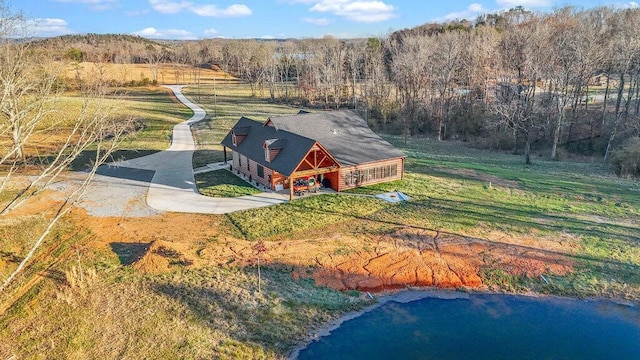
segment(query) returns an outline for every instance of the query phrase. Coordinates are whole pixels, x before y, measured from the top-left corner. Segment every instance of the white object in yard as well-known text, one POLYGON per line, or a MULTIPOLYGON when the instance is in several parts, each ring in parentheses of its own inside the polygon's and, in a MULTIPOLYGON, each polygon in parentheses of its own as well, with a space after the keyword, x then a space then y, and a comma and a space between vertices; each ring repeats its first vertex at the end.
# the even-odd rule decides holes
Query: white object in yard
POLYGON ((275 189, 276 191, 280 191, 284 189, 284 185, 282 184, 276 184, 275 189))
POLYGON ((392 192, 384 193, 376 195, 376 197, 389 202, 394 202, 409 201, 410 197, 406 195, 401 192, 395 191, 396 192, 392 192))

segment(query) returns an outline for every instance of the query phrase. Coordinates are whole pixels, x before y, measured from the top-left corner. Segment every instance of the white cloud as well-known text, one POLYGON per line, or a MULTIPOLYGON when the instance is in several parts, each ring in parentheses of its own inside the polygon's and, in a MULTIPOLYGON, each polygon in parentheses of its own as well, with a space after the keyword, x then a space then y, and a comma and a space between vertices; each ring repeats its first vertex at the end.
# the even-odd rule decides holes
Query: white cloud
POLYGON ((442 17, 437 18, 431 20, 437 22, 454 20, 459 19, 459 20, 464 19, 471 20, 475 19, 479 15, 485 13, 492 12, 490 10, 483 8, 482 4, 476 3, 468 5, 467 9, 461 11, 450 13, 442 17))
POLYGON ((549 7, 553 4, 551 0, 496 0, 496 2, 499 6, 511 8, 518 6, 529 7, 529 8, 538 7, 549 7))
POLYGON ((141 16, 146 15, 149 13, 149 10, 145 10, 138 10, 124 11, 125 15, 133 17, 141 16))
POLYGON ((333 22, 325 18, 312 18, 306 17, 301 19, 303 22, 319 26, 326 26, 333 22))
POLYGON ((252 14, 251 9, 245 5, 241 4, 234 4, 225 8, 221 8, 215 5, 199 5, 189 1, 184 0, 180 1, 168 0, 149 0, 149 3, 154 10, 161 13, 169 14, 173 14, 185 11, 189 11, 204 17, 234 17, 247 16, 252 14))
POLYGON ((234 17, 247 16, 252 14, 251 9, 244 5, 239 4, 235 4, 223 9, 218 7, 214 5, 194 6, 188 9, 200 16, 213 17, 234 17))
POLYGON ((119 0, 53 0, 62 3, 66 3, 83 4, 90 5, 91 9, 96 11, 109 10, 114 8, 118 4, 119 0))
POLYGON ((622 8, 639 8, 640 6, 637 2, 632 2, 625 3, 619 6, 622 8))
POLYGON ((388 20, 396 16, 396 10, 394 6, 386 4, 383 1, 359 0, 354 1, 350 0, 323 0, 319 1, 313 1, 314 5, 309 10, 313 12, 331 13, 337 16, 341 16, 353 21, 362 22, 380 22, 388 20))
POLYGON ((217 29, 211 28, 209 29, 204 30, 204 34, 207 35, 214 35, 218 33, 217 29))
POLYGON ((63 35, 73 33, 68 27, 68 23, 64 20, 55 18, 36 18, 38 19, 28 20, 26 24, 28 33, 33 36, 40 37, 49 37, 63 35))
POLYGON ((168 14, 178 13, 187 8, 192 4, 186 1, 177 2, 169 0, 149 0, 149 4, 153 7, 152 8, 158 12, 168 14))
POLYGON ((73 3, 90 4, 94 5, 108 3, 115 3, 119 1, 117 0, 55 0, 53 1, 64 3, 73 3))
POLYGON ((153 27, 148 27, 132 34, 147 38, 162 39, 187 40, 194 40, 198 38, 186 30, 174 29, 170 29, 160 30, 153 27))
POLYGON ((279 3, 298 4, 310 4, 320 2, 317 0, 278 0, 279 3))

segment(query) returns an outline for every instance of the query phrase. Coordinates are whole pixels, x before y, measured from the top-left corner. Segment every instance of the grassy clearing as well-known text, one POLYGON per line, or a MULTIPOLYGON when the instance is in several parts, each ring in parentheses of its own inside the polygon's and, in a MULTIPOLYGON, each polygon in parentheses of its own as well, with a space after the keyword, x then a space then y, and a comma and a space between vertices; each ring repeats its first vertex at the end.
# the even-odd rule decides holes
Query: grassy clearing
MULTIPOLYGON (((66 77, 70 79, 75 79, 78 70, 82 79, 93 79, 99 77, 123 84, 146 82, 150 83, 154 78, 151 65, 147 64, 124 64, 102 63, 82 62, 67 66, 66 77)), ((233 80, 234 78, 227 74, 217 69, 203 68, 194 68, 193 66, 182 64, 173 64, 161 63, 153 66, 157 76, 157 80, 159 84, 184 84, 189 83, 194 84, 198 82, 203 83, 212 84, 214 76, 219 82, 220 79, 233 80)))
POLYGON ((122 99, 122 114, 128 114, 142 121, 143 125, 143 131, 137 133, 133 136, 128 137, 123 143, 121 147, 128 150, 165 150, 169 145, 173 126, 190 118, 194 114, 191 110, 185 106, 178 103, 173 97, 168 89, 160 88, 127 88, 125 94, 122 99))
POLYGON ((345 195, 319 195, 296 200, 282 205, 249 210, 228 214, 230 219, 247 239, 254 240, 280 235, 287 235, 294 238, 297 232, 303 233, 309 230, 329 227, 335 224, 348 222, 358 218, 368 216, 388 206, 384 201, 373 198, 345 195))
POLYGON ((260 193, 260 191, 226 170, 218 170, 195 175, 196 184, 200 193, 207 196, 214 197, 235 197, 260 193))
MULTIPOLYGON (((140 87, 136 88, 119 89, 105 98, 99 100, 101 104, 90 102, 92 108, 114 109, 113 118, 123 120, 134 119, 140 129, 127 135, 117 151, 113 154, 112 159, 117 160, 135 158, 166 149, 170 144, 172 129, 174 125, 187 119, 192 116, 192 111, 186 107, 178 103, 171 97, 169 89, 140 87)), ((25 149, 28 156, 33 158, 30 163, 38 164, 46 161, 65 141, 70 129, 80 114, 85 100, 79 93, 65 93, 51 104, 51 113, 41 124, 25 149)), ((83 170, 95 156, 95 152, 90 149, 71 165, 73 170, 83 170)), ((5 148, 9 142, 9 134, 3 134, 0 138, 0 149, 5 148)))
MULTIPOLYGON (((112 156, 112 160, 125 160, 143 156, 167 149, 170 145, 173 126, 191 117, 193 113, 189 108, 178 103, 171 95, 169 89, 157 88, 126 88, 121 94, 117 94, 105 101, 112 102, 117 105, 118 110, 115 116, 123 118, 131 117, 141 125, 141 129, 126 136, 117 150, 112 156)), ((89 151, 72 164, 74 170, 81 170, 95 155, 95 151, 89 151)), ((69 99, 78 102, 82 100, 77 96, 69 99)))

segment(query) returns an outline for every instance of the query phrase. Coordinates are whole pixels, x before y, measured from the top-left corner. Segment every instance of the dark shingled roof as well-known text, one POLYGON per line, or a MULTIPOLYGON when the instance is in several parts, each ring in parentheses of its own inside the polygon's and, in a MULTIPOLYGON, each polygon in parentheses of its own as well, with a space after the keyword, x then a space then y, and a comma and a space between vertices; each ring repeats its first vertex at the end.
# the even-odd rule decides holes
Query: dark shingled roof
POLYGON ((315 143, 315 140, 286 131, 278 131, 275 127, 265 126, 260 122, 244 117, 243 117, 232 127, 242 134, 246 134, 246 137, 237 147, 233 145, 231 132, 224 138, 221 144, 239 153, 244 155, 262 165, 272 169, 286 176, 290 176, 303 158, 315 143), (270 163, 265 160, 263 144, 268 140, 273 140, 278 139, 269 146, 273 149, 282 146, 282 148, 277 156, 270 163))
POLYGON ((233 145, 231 132, 224 138, 221 144, 253 160, 286 176, 291 174, 316 141, 322 145, 342 166, 348 166, 404 157, 405 155, 372 131, 364 120, 354 110, 344 110, 313 113, 300 113, 293 115, 274 117, 269 119, 272 126, 265 126, 260 122, 243 117, 234 125, 233 130, 237 135, 246 135, 246 137, 237 147, 233 145), (265 161, 263 146, 266 140, 270 149, 282 148, 279 153, 271 162, 265 161))
POLYGON ((331 111, 274 117, 269 118, 274 128, 280 132, 284 131, 297 134, 318 141, 342 166, 347 166, 397 158, 406 157, 402 152, 373 132, 362 117, 354 110, 343 110, 341 111, 331 111))

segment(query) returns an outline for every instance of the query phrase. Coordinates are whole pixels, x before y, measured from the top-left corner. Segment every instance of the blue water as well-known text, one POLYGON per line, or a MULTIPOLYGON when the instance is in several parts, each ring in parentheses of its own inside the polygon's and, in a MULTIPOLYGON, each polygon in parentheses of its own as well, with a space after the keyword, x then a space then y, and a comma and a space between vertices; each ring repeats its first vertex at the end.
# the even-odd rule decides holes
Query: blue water
POLYGON ((604 301, 591 301, 549 298, 534 298, 518 296, 471 294, 468 299, 446 299, 428 298, 408 303, 389 302, 359 317, 345 322, 328 336, 319 339, 300 352, 299 359, 452 359, 537 359, 640 359, 640 308, 621 305, 604 301))

